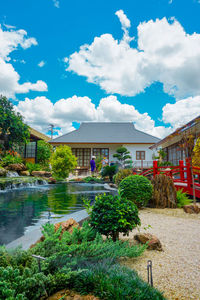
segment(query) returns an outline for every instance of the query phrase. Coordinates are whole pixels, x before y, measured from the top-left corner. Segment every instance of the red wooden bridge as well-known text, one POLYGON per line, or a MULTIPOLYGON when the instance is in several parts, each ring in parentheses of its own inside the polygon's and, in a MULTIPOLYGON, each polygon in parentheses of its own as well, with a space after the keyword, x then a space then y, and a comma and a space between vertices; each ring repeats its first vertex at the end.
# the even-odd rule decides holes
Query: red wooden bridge
POLYGON ((153 168, 149 168, 149 169, 144 171, 139 175, 147 176, 151 176, 155 177, 158 174, 163 174, 167 176, 169 176, 173 179, 175 186, 177 190, 181 189, 185 192, 192 196, 194 191, 196 197, 200 199, 200 168, 198 167, 191 167, 191 162, 190 164, 189 159, 184 166, 184 161, 180 160, 178 166, 158 166, 158 162, 157 161, 153 161, 153 168), (193 173, 194 180, 194 184, 193 186, 192 174, 193 173))

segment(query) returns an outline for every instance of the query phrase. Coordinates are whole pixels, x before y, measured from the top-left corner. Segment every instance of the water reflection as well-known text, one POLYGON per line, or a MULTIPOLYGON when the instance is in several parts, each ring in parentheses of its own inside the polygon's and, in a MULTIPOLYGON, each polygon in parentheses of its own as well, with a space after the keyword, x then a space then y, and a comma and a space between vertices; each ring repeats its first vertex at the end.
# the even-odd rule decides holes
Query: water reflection
POLYGON ((69 184, 60 184, 58 185, 41 187, 10 191, 6 193, 0 193, 0 245, 6 244, 23 235, 26 229, 37 224, 44 223, 44 221, 48 221, 49 214, 53 217, 55 217, 71 213, 83 209, 82 202, 82 198, 86 197, 93 201, 98 193, 102 193, 106 192, 101 185, 69 184))

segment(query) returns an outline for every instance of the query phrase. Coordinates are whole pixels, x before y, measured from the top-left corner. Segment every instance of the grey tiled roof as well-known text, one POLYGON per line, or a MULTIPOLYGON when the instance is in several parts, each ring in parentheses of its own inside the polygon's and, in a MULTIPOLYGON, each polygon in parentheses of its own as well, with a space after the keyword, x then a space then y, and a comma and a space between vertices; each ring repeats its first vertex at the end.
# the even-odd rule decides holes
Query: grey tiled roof
POLYGON ((134 127, 133 123, 129 122, 83 122, 78 129, 51 140, 50 143, 118 143, 122 144, 129 143, 147 143, 151 144, 156 143, 161 139, 150 135, 138 130, 134 127))

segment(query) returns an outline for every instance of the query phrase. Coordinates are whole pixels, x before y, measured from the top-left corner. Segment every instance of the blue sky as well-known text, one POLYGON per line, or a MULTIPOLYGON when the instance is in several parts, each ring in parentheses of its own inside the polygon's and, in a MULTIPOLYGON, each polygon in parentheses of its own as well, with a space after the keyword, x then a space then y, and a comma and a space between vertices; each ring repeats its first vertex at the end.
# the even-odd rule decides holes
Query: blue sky
POLYGON ((34 0, 8 0, 0 2, 0 21, 1 25, 0 38, 0 80, 0 92, 10 98, 29 124, 39 130, 47 132, 48 124, 53 123, 58 129, 56 133, 61 134, 71 130, 83 121, 133 121, 137 128, 161 137, 166 136, 170 131, 200 114, 200 23, 199 19, 200 11, 200 3, 196 0, 144 0, 104 1, 34 0))

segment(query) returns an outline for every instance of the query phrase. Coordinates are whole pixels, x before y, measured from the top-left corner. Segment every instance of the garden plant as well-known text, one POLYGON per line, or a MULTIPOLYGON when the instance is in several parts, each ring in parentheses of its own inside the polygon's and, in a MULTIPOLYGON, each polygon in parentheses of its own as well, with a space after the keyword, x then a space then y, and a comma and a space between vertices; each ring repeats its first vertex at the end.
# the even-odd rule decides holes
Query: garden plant
POLYGON ((128 235, 129 231, 130 231, 135 227, 140 224, 140 220, 138 215, 138 211, 137 207, 133 202, 119 196, 108 195, 100 195, 95 198, 95 203, 92 208, 92 211, 90 215, 91 218, 90 222, 91 226, 95 229, 100 233, 106 235, 107 237, 111 236, 112 240, 115 241, 119 239, 119 233, 123 233, 124 235, 128 235))
POLYGON ((114 177, 114 182, 118 187, 120 183, 120 182, 125 178, 131 175, 133 174, 131 173, 133 173, 131 169, 120 169, 114 177))
POLYGON ((75 169, 77 165, 77 161, 76 157, 72 154, 72 152, 71 148, 65 145, 63 146, 61 146, 57 147, 55 151, 52 155, 50 161, 52 167, 53 175, 58 178, 66 178, 70 175, 68 174, 75 169))
POLYGON ((146 177, 139 175, 131 175, 122 180, 119 186, 119 192, 121 196, 122 197, 132 201, 139 207, 142 207, 147 205, 152 196, 153 188, 151 183, 146 177))
POLYGON ((35 245, 32 249, 25 251, 19 249, 13 250, 8 250, 4 247, 0 247, 0 299, 19 300, 35 300, 44 299, 56 292, 65 288, 69 289, 73 289, 84 295, 93 294, 101 299, 142 299, 140 300, 156 299, 160 300, 164 298, 161 293, 140 279, 134 271, 119 265, 118 260, 121 257, 136 257, 142 254, 146 246, 142 246, 138 245, 130 246, 128 242, 114 242, 110 239, 104 240, 98 232, 85 222, 82 228, 74 228, 73 233, 64 232, 60 239, 61 228, 55 232, 54 225, 50 224, 46 224, 43 229, 45 240, 35 245), (33 254, 42 256, 46 259, 41 261, 41 271, 39 268, 36 259, 32 257, 33 254))
POLYGON ((119 163, 120 165, 121 163, 122 168, 130 168, 132 166, 132 162, 130 153, 127 149, 126 147, 119 147, 116 151, 116 152, 113 156, 115 159, 116 157, 119 163))

